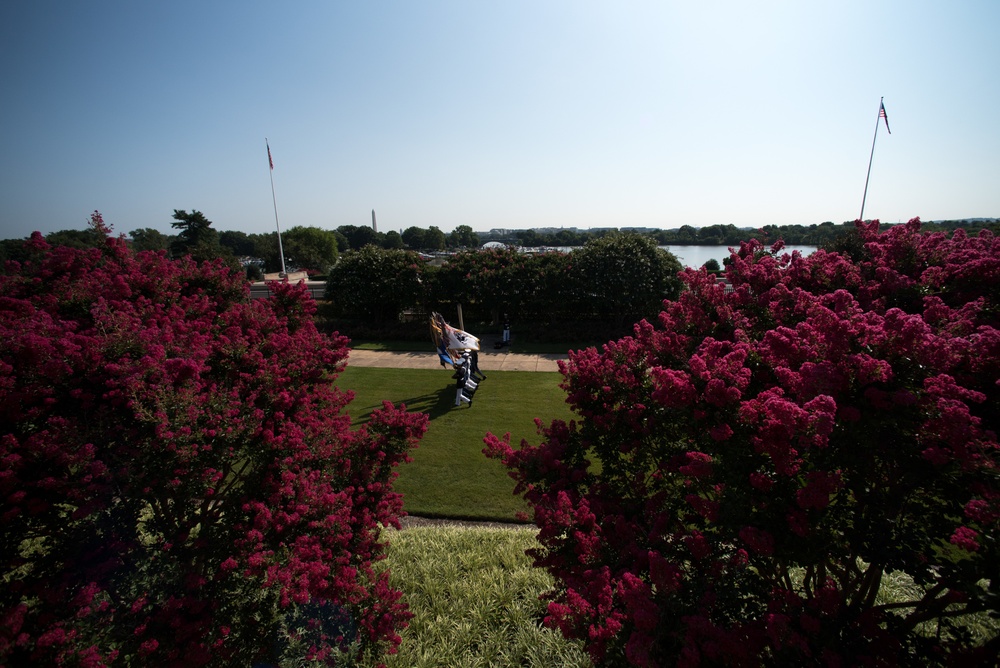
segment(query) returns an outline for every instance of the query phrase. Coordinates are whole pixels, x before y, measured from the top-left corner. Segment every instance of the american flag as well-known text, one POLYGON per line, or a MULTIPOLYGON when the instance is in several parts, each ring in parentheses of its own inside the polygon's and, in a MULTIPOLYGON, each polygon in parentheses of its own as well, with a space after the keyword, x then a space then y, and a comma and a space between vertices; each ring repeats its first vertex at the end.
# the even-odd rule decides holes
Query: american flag
POLYGON ((885 123, 888 131, 891 135, 891 131, 889 128, 886 111, 885 112, 884 104, 880 102, 879 118, 885 119, 885 123))
MULTIPOLYGON (((271 154, 269 147, 269 144, 266 142, 268 157, 270 169, 273 171, 273 162, 271 154)), ((884 111, 883 114, 881 115, 884 115, 884 111)))

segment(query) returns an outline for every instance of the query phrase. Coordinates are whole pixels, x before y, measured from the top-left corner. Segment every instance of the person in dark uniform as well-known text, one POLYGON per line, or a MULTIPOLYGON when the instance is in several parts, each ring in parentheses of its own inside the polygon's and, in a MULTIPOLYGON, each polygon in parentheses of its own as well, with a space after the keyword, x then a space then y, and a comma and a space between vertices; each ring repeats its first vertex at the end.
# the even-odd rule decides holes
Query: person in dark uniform
POLYGON ((471 379, 471 372, 469 360, 465 355, 456 362, 456 370, 453 376, 456 380, 456 394, 455 407, 460 406, 463 401, 468 402, 471 409, 472 401, 472 396, 476 387, 475 383, 471 379))
POLYGON ((478 362, 479 355, 477 350, 472 350, 469 357, 470 363, 470 372, 473 378, 477 381, 485 380, 487 378, 485 374, 483 374, 479 367, 478 362))

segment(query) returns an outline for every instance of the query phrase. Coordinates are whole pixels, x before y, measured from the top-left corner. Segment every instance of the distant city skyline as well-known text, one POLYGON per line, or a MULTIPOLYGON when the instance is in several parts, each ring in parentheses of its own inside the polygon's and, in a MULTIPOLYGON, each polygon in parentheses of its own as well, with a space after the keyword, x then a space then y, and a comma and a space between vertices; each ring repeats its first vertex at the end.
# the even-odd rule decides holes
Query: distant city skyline
POLYGON ((276 207, 281 227, 371 225, 376 210, 381 230, 469 225, 473 230, 555 228, 805 225, 855 220, 860 212, 872 141, 882 97, 892 135, 879 128, 864 214, 890 223, 1000 216, 998 177, 1000 64, 1000 2, 978 0, 957 3, 850 0, 834 3, 641 0, 625 3, 567 0, 467 3, 448 1, 356 3, 315 1, 278 5, 263 0, 151 3, 106 0, 72 4, 43 0, 0 5, 4 136, 0 175, 0 238, 83 228, 94 209, 120 234, 147 227, 169 233, 173 209, 200 210, 220 231, 273 232, 276 207), (273 161, 273 204, 266 139, 273 161))

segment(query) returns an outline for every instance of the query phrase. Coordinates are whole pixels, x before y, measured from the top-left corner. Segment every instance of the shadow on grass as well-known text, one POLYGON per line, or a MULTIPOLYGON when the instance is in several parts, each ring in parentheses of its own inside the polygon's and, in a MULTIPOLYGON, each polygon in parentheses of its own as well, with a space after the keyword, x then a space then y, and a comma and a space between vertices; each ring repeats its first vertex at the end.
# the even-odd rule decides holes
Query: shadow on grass
MULTIPOLYGON (((454 384, 450 384, 437 391, 418 396, 395 400, 394 404, 404 403, 408 412, 415 412, 426 413, 431 421, 444 415, 453 410, 461 410, 454 406, 456 388, 454 384)), ((352 412, 368 414, 377 408, 381 408, 381 404, 364 407, 352 406, 352 412)), ((468 406, 463 403, 463 408, 468 406)))
POLYGON ((450 384, 435 392, 426 394, 416 397, 403 399, 398 402, 406 405, 408 411, 427 413, 431 421, 453 410, 458 410, 454 405, 456 389, 454 384, 450 384))

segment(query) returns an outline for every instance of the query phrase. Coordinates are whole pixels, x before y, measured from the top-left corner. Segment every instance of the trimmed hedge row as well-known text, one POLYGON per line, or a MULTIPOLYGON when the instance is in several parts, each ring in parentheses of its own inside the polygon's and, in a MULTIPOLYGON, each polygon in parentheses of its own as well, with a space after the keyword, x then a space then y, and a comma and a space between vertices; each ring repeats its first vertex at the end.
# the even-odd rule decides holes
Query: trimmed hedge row
POLYGON ((594 240, 572 253, 550 252, 529 255, 510 248, 465 251, 453 255, 441 266, 431 265, 414 252, 367 247, 344 255, 330 274, 327 290, 328 315, 336 320, 363 321, 380 326, 399 321, 404 311, 455 313, 461 304, 465 323, 497 325, 506 315, 512 322, 537 324, 541 336, 557 323, 561 330, 552 333, 561 340, 579 338, 579 333, 598 330, 603 335, 628 330, 634 321, 657 314, 664 300, 676 297, 681 285, 676 275, 683 267, 671 253, 658 248, 652 240, 633 234, 616 234, 594 240))

